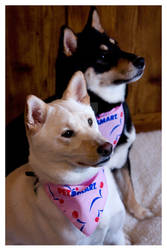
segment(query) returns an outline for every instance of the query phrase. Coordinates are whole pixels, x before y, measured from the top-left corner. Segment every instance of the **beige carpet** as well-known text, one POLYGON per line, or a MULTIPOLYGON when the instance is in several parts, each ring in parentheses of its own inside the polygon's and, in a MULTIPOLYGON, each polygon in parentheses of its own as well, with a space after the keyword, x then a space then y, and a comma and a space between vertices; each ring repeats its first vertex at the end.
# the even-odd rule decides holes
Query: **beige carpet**
POLYGON ((130 155, 131 162, 132 168, 132 176, 136 197, 140 204, 148 208, 153 212, 154 216, 147 220, 139 221, 127 213, 125 226, 125 230, 129 237, 132 245, 161 245, 161 131, 153 131, 155 132, 141 133, 137 134, 136 140, 132 148, 130 155))

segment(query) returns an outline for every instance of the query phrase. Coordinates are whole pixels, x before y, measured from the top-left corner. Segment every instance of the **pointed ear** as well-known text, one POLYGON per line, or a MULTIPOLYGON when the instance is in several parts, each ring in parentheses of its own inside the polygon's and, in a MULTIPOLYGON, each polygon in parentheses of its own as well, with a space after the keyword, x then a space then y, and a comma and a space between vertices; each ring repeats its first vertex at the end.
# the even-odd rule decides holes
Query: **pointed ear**
POLYGON ((101 33, 104 33, 104 30, 101 24, 99 15, 97 11, 96 7, 92 6, 94 7, 91 7, 89 14, 88 20, 85 28, 92 26, 90 27, 92 27, 101 33))
POLYGON ((27 98, 26 102, 25 115, 25 124, 28 132, 29 132, 32 134, 34 134, 39 131, 41 127, 42 127, 46 120, 47 112, 48 108, 47 104, 42 101, 42 100, 37 97, 33 95, 29 95, 27 98))
POLYGON ((76 50, 77 48, 77 38, 76 36, 71 29, 67 28, 64 29, 63 44, 64 48, 64 52, 67 56, 71 56, 76 50))
POLYGON ((71 98, 77 101, 85 104, 90 105, 90 100, 89 96, 87 92, 86 81, 82 72, 81 71, 77 71, 72 77, 63 95, 63 99, 66 100, 71 99, 71 98))
POLYGON ((94 9, 92 13, 92 24, 91 22, 92 27, 99 31, 100 33, 104 33, 104 30, 101 24, 99 15, 96 9, 94 9))

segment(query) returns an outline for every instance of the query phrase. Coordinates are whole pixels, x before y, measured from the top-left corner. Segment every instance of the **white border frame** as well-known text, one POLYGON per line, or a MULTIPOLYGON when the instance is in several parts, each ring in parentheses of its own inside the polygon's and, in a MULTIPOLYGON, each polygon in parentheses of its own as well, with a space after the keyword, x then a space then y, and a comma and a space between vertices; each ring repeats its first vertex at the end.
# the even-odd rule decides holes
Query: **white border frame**
MULTIPOLYGON (((162 119, 162 183, 162 245, 158 246, 112 246, 112 248, 116 248, 122 249, 130 247, 135 248, 139 247, 144 248, 146 247, 147 250, 156 248, 157 249, 166 249, 167 245, 167 185, 167 165, 167 160, 165 156, 167 155, 166 148, 165 148, 167 140, 167 119, 167 115, 165 114, 167 103, 166 104, 167 86, 167 64, 166 60, 167 56, 167 33, 166 28, 167 20, 165 20, 167 15, 167 0, 125 0, 111 0, 81 1, 76 1, 64 0, 60 1, 48 0, 5 0, 1 0, 0 5, 0 33, 1 37, 0 42, 0 54, 1 64, 0 71, 1 87, 0 110, 0 127, 1 149, 1 165, 0 170, 1 200, 0 227, 0 247, 6 248, 18 249, 19 246, 5 246, 5 206, 4 202, 5 198, 5 145, 5 81, 5 6, 10 5, 75 5, 97 5, 95 6, 102 5, 140 5, 146 6, 153 5, 162 5, 162 119)), ((66 249, 67 246, 49 246, 52 248, 66 249)), ((83 246, 68 246, 68 247, 69 249, 74 248, 86 248, 83 246)), ((48 246, 32 246, 40 249, 48 246)), ((105 246, 105 248, 111 248, 111 246, 105 246)), ((94 246, 98 248, 103 246, 94 246)), ((29 246, 20 246, 23 247, 31 247, 29 246)), ((91 246, 85 246, 91 248, 91 246)))

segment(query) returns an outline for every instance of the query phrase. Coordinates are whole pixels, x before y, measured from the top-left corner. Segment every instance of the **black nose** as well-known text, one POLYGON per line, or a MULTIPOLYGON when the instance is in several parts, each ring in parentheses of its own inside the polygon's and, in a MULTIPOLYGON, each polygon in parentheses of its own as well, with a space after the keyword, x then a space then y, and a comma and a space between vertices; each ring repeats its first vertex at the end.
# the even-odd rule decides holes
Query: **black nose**
POLYGON ((139 69, 142 69, 144 67, 145 63, 145 61, 143 57, 138 57, 133 61, 133 65, 139 69))
POLYGON ((98 155, 99 153, 100 155, 105 157, 109 156, 112 152, 112 144, 111 144, 107 142, 97 148, 98 155))

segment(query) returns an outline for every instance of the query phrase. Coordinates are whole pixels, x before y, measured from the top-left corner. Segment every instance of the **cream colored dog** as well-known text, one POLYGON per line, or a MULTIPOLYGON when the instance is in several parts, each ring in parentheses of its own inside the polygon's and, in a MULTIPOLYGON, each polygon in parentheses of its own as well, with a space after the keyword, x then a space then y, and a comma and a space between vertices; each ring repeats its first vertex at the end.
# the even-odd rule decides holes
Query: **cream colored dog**
MULTIPOLYGON (((61 209, 55 204, 56 198, 53 201, 46 191, 45 186, 46 183, 51 183, 55 185, 78 185, 96 177, 104 162, 108 160, 112 151, 112 145, 106 142, 99 132, 94 114, 89 104, 89 97, 87 93, 85 81, 82 72, 77 72, 72 78, 62 98, 62 99, 46 104, 40 99, 34 96, 28 96, 26 106, 25 121, 28 139, 30 148, 29 163, 17 169, 7 177, 6 192, 7 196, 6 201, 6 244, 36 245, 75 244, 125 244, 124 235, 122 229, 124 221, 125 213, 123 205, 119 197, 115 183, 110 171, 108 168, 104 168, 103 172, 106 179, 108 193, 102 215, 96 228, 90 236, 86 235, 74 225, 61 209)), ((91 190, 90 186, 83 191, 77 194, 82 194, 91 190)), ((95 204, 96 199, 94 199, 91 206, 95 204)), ((72 215, 77 218, 77 213, 72 215)))

